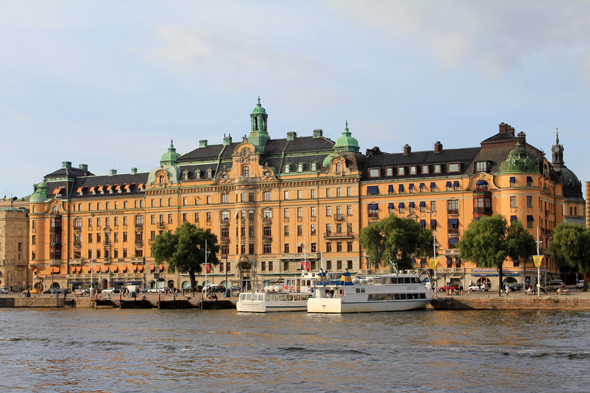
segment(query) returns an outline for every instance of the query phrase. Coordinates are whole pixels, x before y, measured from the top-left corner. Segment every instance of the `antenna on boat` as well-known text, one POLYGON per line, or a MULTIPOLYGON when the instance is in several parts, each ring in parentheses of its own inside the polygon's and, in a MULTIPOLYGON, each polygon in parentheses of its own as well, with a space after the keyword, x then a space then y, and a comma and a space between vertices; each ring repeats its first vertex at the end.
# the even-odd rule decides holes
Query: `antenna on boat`
POLYGON ((391 252, 389 255, 389 260, 390 268, 395 274, 399 274, 397 262, 397 259, 393 259, 391 256, 391 252))

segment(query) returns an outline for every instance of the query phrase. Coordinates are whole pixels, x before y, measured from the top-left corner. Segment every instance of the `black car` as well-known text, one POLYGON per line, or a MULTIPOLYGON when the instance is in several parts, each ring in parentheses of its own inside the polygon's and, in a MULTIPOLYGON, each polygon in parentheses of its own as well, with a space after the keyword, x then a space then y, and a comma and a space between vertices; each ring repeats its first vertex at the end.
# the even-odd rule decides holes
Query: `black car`
POLYGON ((523 284, 521 283, 517 283, 515 284, 509 285, 510 290, 513 291, 521 291, 523 288, 523 284))

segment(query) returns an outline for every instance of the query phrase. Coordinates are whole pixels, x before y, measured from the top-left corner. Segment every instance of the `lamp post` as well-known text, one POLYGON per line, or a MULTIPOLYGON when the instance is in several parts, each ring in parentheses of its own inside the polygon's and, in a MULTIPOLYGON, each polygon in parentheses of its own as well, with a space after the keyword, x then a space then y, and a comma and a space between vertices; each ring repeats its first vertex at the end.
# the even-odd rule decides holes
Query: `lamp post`
MULTIPOLYGON (((434 292, 436 298, 437 271, 436 267, 437 261, 436 241, 436 237, 435 234, 436 230, 432 228, 433 240, 433 262, 431 263, 431 267, 434 271, 434 281, 432 284, 432 288, 434 292)), ((429 214, 429 218, 432 225, 432 213, 436 213, 436 211, 431 211, 426 212, 429 214)))

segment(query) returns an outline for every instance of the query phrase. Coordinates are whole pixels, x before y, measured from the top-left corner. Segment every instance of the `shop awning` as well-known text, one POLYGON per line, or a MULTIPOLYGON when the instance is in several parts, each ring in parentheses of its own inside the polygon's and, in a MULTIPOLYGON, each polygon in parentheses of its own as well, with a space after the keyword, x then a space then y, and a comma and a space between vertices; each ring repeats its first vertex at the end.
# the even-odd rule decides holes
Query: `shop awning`
POLYGON ((103 186, 98 186, 97 191, 99 192, 103 190, 103 186))
POLYGON ((389 185, 388 188, 388 193, 391 194, 394 192, 394 188, 393 185, 389 185))
POLYGON ((452 182, 450 181, 449 180, 446 184, 446 187, 449 188, 452 186, 452 182))
POLYGON ((456 258, 455 260, 455 264, 458 266, 460 266, 461 260, 460 258, 456 258))
POLYGON ((60 267, 56 266, 54 266, 51 268, 51 272, 54 273, 60 273, 60 267))
POLYGON ((112 265, 111 270, 113 273, 117 273, 118 271, 118 266, 113 266, 112 265))
POLYGON ((398 208, 404 208, 404 202, 399 202, 398 204, 398 208))
POLYGON ((488 182, 484 180, 481 180, 477 181, 476 185, 488 185, 488 182))
POLYGON ((415 203, 413 202, 409 202, 409 208, 414 208, 415 207, 415 203))
POLYGON ((515 183, 515 177, 510 177, 510 183, 515 183))
POLYGON ((142 183, 138 185, 139 190, 140 189, 144 187, 144 183, 142 183))
POLYGON ((155 269, 155 264, 151 264, 150 267, 150 271, 156 270, 155 269))
POLYGON ((409 190, 412 190, 414 188, 414 184, 413 183, 409 184, 409 188, 408 186, 409 190))
POLYGON ((512 215, 510 219, 511 223, 512 222, 517 220, 517 216, 516 215, 512 215))
POLYGON ((389 203, 388 205, 388 209, 394 209, 394 203, 389 203))
POLYGON ((368 206, 368 210, 378 210, 378 204, 369 204, 368 206))
POLYGON ((67 284, 72 285, 78 285, 83 283, 79 281, 78 281, 71 281, 67 284))
POLYGON ((116 185, 115 188, 116 191, 120 190, 121 186, 122 185, 116 185))
POLYGON ((430 184, 430 188, 433 189, 435 189, 436 185, 435 182, 431 182, 430 184))
POLYGON ((95 268, 95 272, 98 273, 101 271, 101 266, 96 266, 95 268))
POLYGON ((61 192, 61 188, 57 188, 53 190, 53 193, 54 195, 62 193, 61 192))
POLYGON ((400 184, 398 188, 398 192, 403 193, 404 191, 404 185, 402 184, 400 184))
POLYGON ((436 226, 436 221, 437 223, 436 219, 431 219, 431 221, 430 225, 432 226, 436 226))
POLYGON ((449 219, 448 222, 449 225, 457 225, 458 223, 458 219, 449 219))
POLYGON ((377 186, 368 186, 367 189, 367 195, 379 194, 379 187, 377 186))
POLYGON ((535 220, 534 219, 532 215, 528 215, 527 218, 527 222, 531 222, 535 220))
POLYGON ((127 272, 128 270, 128 266, 126 265, 122 265, 121 268, 121 272, 127 272))
POLYGON ((107 186, 106 189, 106 191, 110 191, 112 188, 112 186, 107 186))
POLYGON ((452 259, 451 257, 447 257, 447 265, 453 264, 452 263, 452 259))
POLYGON ((110 269, 109 266, 104 266, 103 268, 103 272, 106 273, 108 273, 110 269))
POLYGON ((454 187, 459 187, 459 181, 454 181, 454 187))
POLYGON ((420 183, 419 187, 421 190, 425 188, 425 183, 420 183))
POLYGON ((531 176, 527 176, 527 183, 532 183, 533 181, 532 177, 531 176))
POLYGON ((79 187, 77 190, 78 194, 79 193, 83 190, 83 187, 79 187))
POLYGON ((426 224, 426 220, 420 220, 421 227, 422 225, 424 227, 426 224))
POLYGON ((129 186, 131 185, 127 184, 125 186, 124 184, 124 189, 127 190, 131 187, 129 186))
POLYGON ((126 282, 122 281, 110 281, 110 284, 123 284, 126 282))
POLYGON ((426 206, 424 201, 422 201, 419 203, 419 207, 425 207, 426 206))
POLYGON ((132 281, 127 281, 128 284, 140 284, 143 282, 139 280, 134 280, 132 281))
POLYGON ((455 237, 451 238, 449 238, 448 241, 449 244, 457 244, 459 240, 459 238, 455 237))
POLYGON ((96 187, 90 187, 89 192, 94 192, 95 188, 96 187))
POLYGON ((159 270, 162 271, 164 270, 164 265, 162 264, 159 266, 159 270))

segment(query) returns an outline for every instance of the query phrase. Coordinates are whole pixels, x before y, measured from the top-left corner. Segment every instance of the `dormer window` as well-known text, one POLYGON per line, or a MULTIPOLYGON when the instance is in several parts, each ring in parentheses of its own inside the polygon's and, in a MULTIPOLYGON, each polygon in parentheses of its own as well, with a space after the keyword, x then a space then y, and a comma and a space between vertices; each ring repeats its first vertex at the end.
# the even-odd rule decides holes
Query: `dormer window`
POLYGON ((372 177, 379 177, 380 175, 380 169, 378 168, 373 168, 369 169, 369 176, 372 177))
POLYGON ((342 171, 342 167, 341 163, 336 163, 336 172, 338 172, 338 173, 342 171))
POLYGON ((448 166, 447 171, 450 172, 459 172, 460 170, 460 163, 449 163, 448 166))
POLYGON ((303 172, 304 168, 304 164, 303 163, 299 163, 298 165, 298 169, 297 169, 299 173, 303 172))
POLYGON ((249 176, 249 166, 244 166, 242 169, 242 176, 248 178, 249 176))
POLYGON ((405 168, 403 166, 399 166, 397 172, 398 176, 403 176, 405 173, 405 168))
POLYGON ((212 169, 208 169, 207 172, 207 178, 211 179, 213 176, 213 171, 212 169))
POLYGON ((386 176, 393 176, 393 168, 391 167, 387 167, 386 170, 386 176))
POLYGON ((189 178, 189 173, 188 171, 184 171, 183 174, 183 180, 187 181, 189 178))
POLYGON ((416 175, 417 173, 417 166, 410 166, 410 175, 416 175))
POLYGON ((422 170, 422 174, 428 174, 429 172, 429 165, 422 165, 421 170, 422 170))
POLYGON ((316 162, 312 162, 311 165, 311 171, 316 171, 317 169, 317 164, 316 162))
POLYGON ((286 164, 284 167, 284 173, 288 174, 289 172, 290 174, 290 164, 286 164))
POLYGON ((476 172, 488 172, 488 162, 486 161, 479 161, 481 162, 476 162, 476 172))
POLYGON ((434 167, 434 173, 441 173, 442 169, 442 168, 441 164, 435 164, 434 167))
POLYGON ((201 179, 202 174, 201 170, 196 169, 198 170, 195 171, 195 174, 197 179, 201 179))
POLYGON ((164 184, 165 179, 163 175, 160 175, 159 178, 159 184, 164 184))

